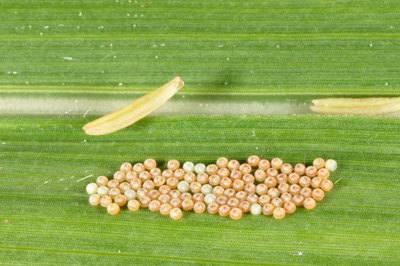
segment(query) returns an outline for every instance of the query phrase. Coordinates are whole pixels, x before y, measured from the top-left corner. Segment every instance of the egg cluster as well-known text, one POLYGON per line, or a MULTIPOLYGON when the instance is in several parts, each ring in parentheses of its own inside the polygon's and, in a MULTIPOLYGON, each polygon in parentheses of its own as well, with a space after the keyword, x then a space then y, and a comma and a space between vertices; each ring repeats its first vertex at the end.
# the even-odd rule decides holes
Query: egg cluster
POLYGON ((243 213, 272 215, 276 219, 283 219, 286 214, 294 213, 297 207, 303 207, 309 210, 315 208, 316 202, 324 198, 325 192, 332 190, 333 184, 329 179, 330 173, 337 169, 337 163, 333 160, 315 159, 312 166, 307 167, 300 163, 293 166, 277 158, 271 160, 261 159, 254 154, 248 158, 246 163, 241 164, 236 160, 229 160, 224 157, 219 158, 214 164, 205 165, 201 163, 195 165, 191 162, 185 162, 182 167, 178 160, 170 160, 167 164, 167 169, 161 170, 154 159, 148 159, 141 163, 132 164, 128 163, 122 164, 120 170, 114 173, 114 179, 110 180, 105 176, 99 176, 95 183, 88 184, 86 188, 87 193, 90 194, 89 203, 95 206, 100 205, 106 208, 109 214, 115 215, 120 211, 120 207, 126 206, 131 211, 136 211, 140 208, 148 208, 153 212, 159 212, 163 215, 168 215, 175 220, 179 220, 182 216, 182 210, 200 213, 207 212, 224 216, 228 216, 236 220, 241 218, 243 213))

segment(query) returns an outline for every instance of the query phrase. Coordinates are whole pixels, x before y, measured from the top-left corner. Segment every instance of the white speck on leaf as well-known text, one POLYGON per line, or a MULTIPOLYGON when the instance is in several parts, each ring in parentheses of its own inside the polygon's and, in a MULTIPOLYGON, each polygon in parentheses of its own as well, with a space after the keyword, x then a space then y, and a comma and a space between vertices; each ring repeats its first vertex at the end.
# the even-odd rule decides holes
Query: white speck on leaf
POLYGON ((84 113, 83 117, 87 117, 86 116, 90 110, 90 108, 84 113))
POLYGON ((338 183, 342 178, 341 178, 337 180, 334 184, 338 183))
POLYGON ((76 181, 79 182, 88 178, 92 177, 94 175, 89 175, 87 176, 82 178, 76 181))
POLYGON ((46 184, 52 180, 48 180, 46 181, 37 187, 36 189, 38 189, 45 184, 46 184))
POLYGON ((64 57, 65 60, 73 60, 73 58, 71 57, 64 57))

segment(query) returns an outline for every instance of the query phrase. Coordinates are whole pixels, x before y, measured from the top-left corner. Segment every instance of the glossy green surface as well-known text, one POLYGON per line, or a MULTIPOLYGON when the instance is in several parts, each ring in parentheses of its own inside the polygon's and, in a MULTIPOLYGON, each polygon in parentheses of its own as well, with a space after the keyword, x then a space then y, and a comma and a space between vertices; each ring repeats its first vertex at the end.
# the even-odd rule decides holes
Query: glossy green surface
POLYGON ((400 258, 399 163, 400 150, 398 117, 349 117, 311 115, 308 107, 313 98, 338 97, 399 96, 400 3, 394 0, 380 1, 173 1, 86 0, 60 1, 0 0, 0 264, 11 265, 217 265, 396 265, 400 258), (113 218, 104 209, 89 206, 85 186, 99 175, 111 176, 124 161, 137 162, 153 157, 163 166, 168 159, 212 163, 221 155, 243 161, 252 153, 268 159, 280 156, 285 162, 310 164, 315 157, 335 158, 340 166, 330 179, 337 183, 314 211, 299 210, 279 222, 271 217, 246 215, 238 221, 207 214, 185 213, 179 222, 144 209, 133 214, 125 209, 113 218), (186 84, 175 97, 155 113, 124 130, 105 136, 88 136, 80 129, 84 124, 131 101, 171 80, 175 76, 181 76, 186 84))
POLYGON ((87 136, 79 127, 89 120, 80 117, 38 118, 8 117, 0 121, 1 151, 0 229, 2 237, 1 250, 3 263, 44 264, 63 264, 65 260, 75 263, 103 265, 108 264, 154 263, 171 264, 181 263, 196 264, 355 264, 394 264, 398 261, 399 233, 399 188, 398 158, 400 151, 398 139, 399 121, 393 118, 357 118, 306 116, 235 117, 190 118, 176 117, 146 118, 129 128, 107 136, 87 136), (211 163, 222 155, 243 161, 253 153, 266 158, 281 157, 285 162, 310 164, 315 157, 335 158, 340 166, 330 179, 336 184, 314 211, 299 210, 279 222, 271 217, 245 215, 238 221, 209 214, 186 213, 180 222, 143 209, 135 214, 124 209, 115 218, 108 215, 104 209, 89 206, 85 186, 100 175, 112 176, 122 162, 129 161, 133 163, 152 157, 159 161, 161 167, 165 167, 165 160, 174 159, 211 163))

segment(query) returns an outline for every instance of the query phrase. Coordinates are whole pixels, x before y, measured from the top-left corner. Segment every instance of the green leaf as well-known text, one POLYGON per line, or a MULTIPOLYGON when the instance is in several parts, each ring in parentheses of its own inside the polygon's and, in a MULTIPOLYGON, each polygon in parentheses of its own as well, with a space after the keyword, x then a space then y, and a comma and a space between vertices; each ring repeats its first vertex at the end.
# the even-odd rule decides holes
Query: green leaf
POLYGON ((399 1, 232 1, 150 1, 108 0, 36 1, 0 1, 0 264, 47 265, 167 265, 171 264, 274 265, 395 265, 399 262, 400 229, 399 119, 389 117, 312 116, 308 107, 314 98, 337 97, 399 96, 400 29, 398 24, 400 5, 399 1), (222 156, 243 161, 253 153, 268 159, 280 156, 285 162, 310 164, 315 157, 334 158, 339 166, 330 179, 337 183, 313 211, 299 210, 279 222, 270 217, 245 215, 238 221, 208 214, 184 213, 183 219, 176 221, 144 209, 134 213, 124 210, 112 218, 104 209, 89 206, 85 186, 99 175, 111 176, 124 161, 137 162, 152 157, 163 166, 168 159, 209 163, 222 156), (186 86, 159 111, 124 130, 105 136, 88 136, 80 129, 83 125, 101 115, 119 108, 176 76, 181 76, 186 86))

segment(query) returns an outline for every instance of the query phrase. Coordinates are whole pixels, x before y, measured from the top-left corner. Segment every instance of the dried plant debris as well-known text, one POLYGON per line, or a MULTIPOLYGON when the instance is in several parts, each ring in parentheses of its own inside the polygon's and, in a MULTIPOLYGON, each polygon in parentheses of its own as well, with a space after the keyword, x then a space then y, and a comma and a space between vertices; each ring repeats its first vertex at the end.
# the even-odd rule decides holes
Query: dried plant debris
POLYGON ((276 219, 282 219, 288 214, 294 213, 298 207, 303 207, 308 210, 315 209, 317 201, 321 201, 326 193, 333 189, 333 184, 329 179, 330 173, 336 170, 338 164, 333 160, 315 159, 312 166, 307 167, 300 163, 293 166, 277 158, 271 160, 261 159, 255 155, 248 158, 246 163, 241 164, 236 160, 229 160, 224 157, 219 158, 215 164, 205 165, 201 163, 195 165, 191 162, 185 162, 182 166, 178 160, 170 160, 167 165, 167 169, 161 170, 154 159, 148 159, 141 163, 132 164, 127 162, 121 165, 120 170, 114 173, 113 179, 109 180, 106 176, 99 176, 95 182, 87 185, 86 190, 89 195, 89 203, 94 206, 101 206, 107 208, 107 212, 112 215, 117 215, 125 204, 130 211, 136 211, 140 208, 147 208, 153 212, 159 212, 163 215, 168 215, 175 220, 181 219, 184 211, 192 211, 199 213, 219 214, 221 216, 229 216, 235 220, 241 219, 244 213, 271 215, 276 219))
POLYGON ((315 105, 310 107, 313 112, 324 114, 332 114, 365 115, 380 115, 400 111, 400 96, 395 98, 336 98, 316 99, 311 102, 315 105))
POLYGON ((86 124, 82 129, 89 135, 105 135, 119 130, 129 126, 148 115, 160 107, 181 89, 184 85, 183 80, 179 77, 175 77, 174 79, 152 92, 134 101, 128 105, 118 110, 104 116, 91 122, 86 124))

